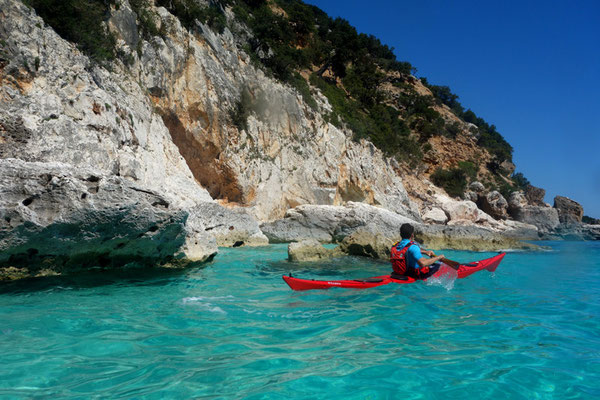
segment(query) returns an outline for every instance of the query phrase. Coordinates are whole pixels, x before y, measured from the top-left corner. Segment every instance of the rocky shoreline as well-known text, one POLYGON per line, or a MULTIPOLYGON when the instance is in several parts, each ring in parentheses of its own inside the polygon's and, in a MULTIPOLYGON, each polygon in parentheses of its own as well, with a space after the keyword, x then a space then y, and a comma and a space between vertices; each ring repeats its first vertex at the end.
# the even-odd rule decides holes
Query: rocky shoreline
POLYGON ((226 208, 216 202, 204 202, 189 208, 173 206, 168 199, 121 178, 103 175, 91 169, 74 169, 65 164, 27 162, 15 159, 0 159, 0 281, 76 272, 92 268, 163 267, 186 267, 213 259, 218 252, 218 247, 259 246, 271 243, 290 243, 290 261, 321 260, 332 256, 357 255, 387 260, 391 245, 399 239, 399 226, 406 222, 414 224, 418 241, 428 248, 482 251, 496 251, 506 249, 539 249, 523 240, 556 239, 597 239, 600 226, 580 224, 559 225, 553 231, 513 221, 496 222, 493 227, 477 225, 483 217, 464 201, 446 202, 440 206, 450 211, 449 204, 462 211, 447 212, 448 221, 444 224, 425 224, 383 208, 351 201, 342 206, 302 205, 289 210, 283 218, 261 224, 242 207, 226 208), (338 243, 334 250, 322 248, 322 243, 338 243))

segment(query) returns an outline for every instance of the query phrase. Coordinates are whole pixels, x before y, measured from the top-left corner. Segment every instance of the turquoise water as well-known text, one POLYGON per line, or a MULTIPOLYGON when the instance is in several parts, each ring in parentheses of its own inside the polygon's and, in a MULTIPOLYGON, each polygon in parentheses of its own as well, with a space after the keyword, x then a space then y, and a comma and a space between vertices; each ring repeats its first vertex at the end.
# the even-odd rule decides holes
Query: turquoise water
MULTIPOLYGON (((292 292, 280 278, 289 271, 303 277, 356 278, 387 273, 387 265, 354 257, 311 265, 286 262, 286 246, 225 249, 205 268, 186 271, 108 274, 93 274, 0 286, 0 398, 116 398, 285 399, 290 398, 399 399, 422 398, 564 399, 600 397, 600 243, 556 242, 548 252, 509 253, 494 275, 484 271, 459 281, 436 284, 391 285, 365 290, 334 289, 327 291, 292 292)), ((485 257, 492 253, 445 252, 447 256, 466 262, 485 257)))

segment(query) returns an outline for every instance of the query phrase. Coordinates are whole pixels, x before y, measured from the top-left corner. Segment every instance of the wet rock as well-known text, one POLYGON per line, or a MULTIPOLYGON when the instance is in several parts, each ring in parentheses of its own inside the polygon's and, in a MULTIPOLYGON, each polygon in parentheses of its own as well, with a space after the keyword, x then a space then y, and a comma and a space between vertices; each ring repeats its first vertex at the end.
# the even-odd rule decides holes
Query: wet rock
POLYGON ((161 195, 139 187, 119 177, 104 175, 90 168, 75 168, 66 164, 54 163, 27 162, 15 159, 0 159, 0 268, 16 268, 30 276, 36 276, 47 270, 62 273, 91 268, 117 268, 133 264, 139 265, 186 264, 191 260, 204 261, 212 257, 217 252, 216 243, 208 237, 195 239, 202 242, 202 248, 186 246, 194 237, 186 231, 188 213, 174 207, 161 195))
POLYGON ((502 233, 483 228, 472 226, 448 226, 420 225, 416 227, 415 237, 417 241, 423 244, 425 248, 436 249, 449 249, 479 251, 499 251, 509 249, 538 249, 541 247, 524 242, 512 237, 508 237, 502 233))
POLYGON ((503 236, 520 240, 539 240, 540 238, 539 229, 534 225, 508 219, 502 221, 506 228, 502 233, 503 236))
POLYGON ((378 259, 389 259, 391 246, 400 239, 398 233, 392 237, 378 233, 375 226, 367 226, 363 228, 360 228, 344 238, 340 245, 340 250, 344 253, 349 255, 362 256, 378 259))
POLYGON ((542 239, 547 240, 600 240, 600 225, 578 224, 560 224, 556 229, 551 232, 546 232, 542 235, 542 239))
POLYGON ((582 222, 583 213, 584 211, 582 206, 578 203, 566 197, 560 196, 556 196, 554 199, 554 207, 558 212, 559 219, 561 223, 566 224, 578 224, 582 222))
POLYGON ((307 239, 300 242, 293 242, 288 245, 288 257, 289 261, 297 262, 306 261, 317 261, 334 257, 341 255, 341 253, 337 247, 333 249, 327 249, 318 241, 314 239, 307 239))

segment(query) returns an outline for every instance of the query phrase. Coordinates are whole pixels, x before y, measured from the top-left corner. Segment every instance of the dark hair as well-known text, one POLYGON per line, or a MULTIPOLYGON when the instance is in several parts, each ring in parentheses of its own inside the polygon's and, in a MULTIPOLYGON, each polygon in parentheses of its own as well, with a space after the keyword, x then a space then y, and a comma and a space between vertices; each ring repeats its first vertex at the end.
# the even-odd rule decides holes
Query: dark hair
POLYGON ((400 230, 400 234, 402 239, 410 239, 414 232, 414 228, 411 224, 407 223, 405 223, 401 225, 400 230))

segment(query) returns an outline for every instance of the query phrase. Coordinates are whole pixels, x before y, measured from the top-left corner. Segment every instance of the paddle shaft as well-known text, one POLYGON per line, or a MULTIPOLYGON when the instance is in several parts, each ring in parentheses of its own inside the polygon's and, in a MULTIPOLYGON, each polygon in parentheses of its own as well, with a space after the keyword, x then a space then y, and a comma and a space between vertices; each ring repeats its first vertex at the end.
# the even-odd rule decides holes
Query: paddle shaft
POLYGON ((457 261, 450 260, 446 258, 442 258, 441 260, 442 262, 456 270, 460 267, 460 263, 456 262, 457 261))

